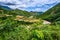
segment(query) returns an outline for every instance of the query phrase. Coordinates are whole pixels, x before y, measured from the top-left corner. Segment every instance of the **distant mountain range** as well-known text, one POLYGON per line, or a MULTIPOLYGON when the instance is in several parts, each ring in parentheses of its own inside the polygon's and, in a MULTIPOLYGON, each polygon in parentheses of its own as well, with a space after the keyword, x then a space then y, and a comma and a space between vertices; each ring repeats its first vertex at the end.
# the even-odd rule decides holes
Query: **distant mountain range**
POLYGON ((0 5, 0 9, 6 10, 10 10, 12 9, 7 6, 0 5))
POLYGON ((32 12, 34 11, 29 12, 17 9, 12 9, 7 6, 0 5, 0 10, 5 10, 5 12, 9 12, 7 11, 9 10, 15 13, 16 14, 20 14, 20 15, 24 14, 27 15, 25 14, 36 16, 34 15, 39 15, 44 12, 32 12), (23 12, 24 12, 24 13, 23 14, 23 12))

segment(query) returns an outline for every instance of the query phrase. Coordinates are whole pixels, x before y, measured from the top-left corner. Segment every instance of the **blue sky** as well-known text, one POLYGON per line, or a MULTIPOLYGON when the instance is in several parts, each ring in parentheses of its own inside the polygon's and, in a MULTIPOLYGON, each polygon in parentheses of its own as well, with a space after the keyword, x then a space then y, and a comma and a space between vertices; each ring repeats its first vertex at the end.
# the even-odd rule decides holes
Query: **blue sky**
POLYGON ((43 11, 43 12, 47 10, 55 5, 60 2, 60 0, 0 0, 0 5, 8 6, 9 7, 13 9, 17 9, 15 8, 28 11, 43 11))

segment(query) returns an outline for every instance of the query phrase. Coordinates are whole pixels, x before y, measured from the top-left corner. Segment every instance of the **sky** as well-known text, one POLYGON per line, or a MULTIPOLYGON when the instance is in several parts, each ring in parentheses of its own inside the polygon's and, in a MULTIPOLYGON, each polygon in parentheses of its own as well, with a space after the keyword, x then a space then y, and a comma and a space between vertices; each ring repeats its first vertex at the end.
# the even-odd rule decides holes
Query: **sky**
POLYGON ((41 11, 45 12, 46 11, 55 5, 60 2, 60 0, 0 0, 0 5, 8 6, 9 7, 13 9, 17 9, 16 8, 21 10, 32 11, 36 11, 41 12, 41 11))

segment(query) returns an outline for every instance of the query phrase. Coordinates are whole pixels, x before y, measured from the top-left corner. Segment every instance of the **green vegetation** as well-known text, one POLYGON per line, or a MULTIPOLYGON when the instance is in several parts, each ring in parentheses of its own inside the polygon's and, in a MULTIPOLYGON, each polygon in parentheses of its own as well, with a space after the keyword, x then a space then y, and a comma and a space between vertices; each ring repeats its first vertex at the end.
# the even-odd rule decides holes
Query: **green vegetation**
POLYGON ((27 12, 27 11, 22 11, 22 10, 15 9, 15 10, 6 10, 6 9, 0 8, 0 40, 60 40, 60 23, 59 22, 60 22, 60 16, 59 15, 60 12, 59 11, 60 11, 60 4, 56 5, 55 7, 53 7, 53 10, 52 10, 52 8, 50 10, 47 11, 47 13, 46 12, 44 14, 41 14, 41 17, 34 14, 34 12, 27 12), (46 20, 51 21, 51 24, 43 24, 44 21, 46 20), (55 13, 52 13, 53 15, 50 14, 52 11, 54 11, 55 13), (54 10, 56 8, 56 6, 58 6, 56 10, 54 10), (42 19, 45 19, 45 20, 42 19), (50 16, 48 17, 48 16, 50 16), (59 9, 59 10, 58 10, 59 9), (51 10, 51 11, 50 10, 51 10), (49 12, 48 11, 49 11, 49 12), (39 18, 40 17, 40 18, 39 18), (54 22, 54 23, 53 23, 54 22))
POLYGON ((56 5, 55 6, 48 10, 44 13, 41 15, 40 16, 41 18, 47 20, 51 22, 55 22, 59 21, 60 17, 60 3, 56 5))

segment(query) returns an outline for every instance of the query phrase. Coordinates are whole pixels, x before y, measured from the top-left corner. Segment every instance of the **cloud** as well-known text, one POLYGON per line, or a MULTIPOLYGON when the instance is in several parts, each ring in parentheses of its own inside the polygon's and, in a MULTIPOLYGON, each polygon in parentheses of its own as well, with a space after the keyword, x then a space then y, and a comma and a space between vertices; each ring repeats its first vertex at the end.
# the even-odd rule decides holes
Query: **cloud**
POLYGON ((3 5, 4 5, 8 6, 13 9, 17 8, 22 10, 33 11, 46 11, 47 10, 56 4, 60 2, 60 0, 0 0, 1 4, 4 3, 3 5), (6 3, 6 4, 5 5, 5 3, 6 3), (12 5, 13 4, 15 5, 12 5))

